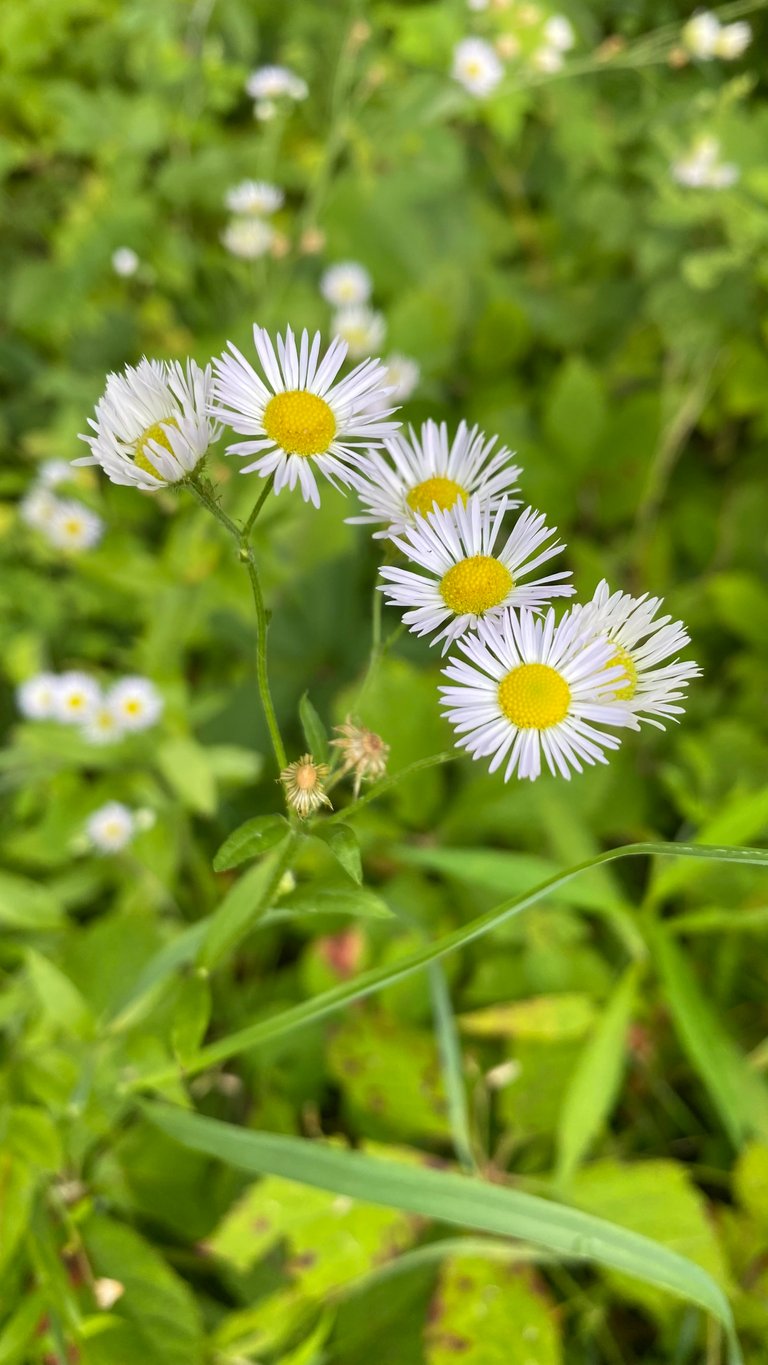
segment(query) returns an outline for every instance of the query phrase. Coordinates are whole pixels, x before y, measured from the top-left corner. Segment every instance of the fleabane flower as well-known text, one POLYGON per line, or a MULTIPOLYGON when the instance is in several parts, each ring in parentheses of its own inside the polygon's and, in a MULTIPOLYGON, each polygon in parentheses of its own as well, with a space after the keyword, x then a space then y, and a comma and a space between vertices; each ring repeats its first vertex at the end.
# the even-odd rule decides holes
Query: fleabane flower
POLYGON ((406 529, 402 536, 390 537, 406 556, 425 570, 425 574, 386 565, 380 571, 387 603, 405 609, 402 620, 418 636, 433 635, 432 645, 443 639, 443 654, 457 638, 486 618, 493 619, 509 606, 537 609, 555 598, 573 595, 574 587, 562 581, 570 578, 569 570, 523 582, 535 569, 564 549, 542 514, 526 507, 503 544, 496 546, 507 505, 504 498, 494 513, 476 497, 465 506, 460 502, 448 511, 435 510, 406 529))
POLYGON ((393 401, 404 402, 410 398, 418 386, 421 378, 421 371, 419 365, 414 359, 394 352, 385 360, 386 370, 386 382, 392 389, 391 397, 393 401))
POLYGON ((123 803, 112 801, 102 806, 90 816, 86 823, 85 830, 88 840, 96 851, 107 854, 120 851, 130 843, 136 831, 133 813, 123 803))
POLYGON ((230 351, 214 362, 216 414, 234 430, 251 438, 228 447, 228 453, 255 457, 241 472, 255 471, 262 477, 275 476, 274 492, 299 485, 304 499, 319 507, 320 501, 316 470, 336 486, 351 483, 350 465, 359 461, 358 447, 376 444, 396 431, 398 422, 386 420, 393 409, 379 406, 390 394, 385 382, 385 368, 378 359, 366 359, 341 380, 335 382, 347 352, 347 345, 337 337, 320 359, 321 334, 317 333, 311 340, 305 329, 298 343, 290 327, 278 338, 276 348, 266 330, 254 325, 254 340, 264 380, 231 342, 230 351))
POLYGON ((66 460, 56 459, 51 459, 43 462, 38 471, 38 481, 45 488, 51 489, 70 481, 73 477, 70 464, 66 460))
POLYGON ((81 731, 83 738, 92 744, 102 746, 117 742, 123 736, 124 728, 119 717, 106 700, 102 701, 95 708, 81 731))
POLYGON ((563 15, 557 14, 550 17, 545 23, 543 31, 546 45, 550 48, 562 53, 571 50, 575 43, 575 35, 573 27, 569 20, 563 15))
POLYGON ((734 163, 720 161, 721 146, 717 137, 705 135, 697 139, 692 149, 684 156, 672 164, 671 171, 673 178, 680 184, 688 188, 698 188, 721 189, 730 188, 739 179, 739 167, 734 163))
POLYGON ((457 643, 464 657, 452 656, 443 672, 450 682, 440 688, 444 713, 458 735, 456 746, 467 750, 475 760, 490 759, 489 772, 494 772, 506 761, 504 781, 515 775, 532 781, 540 776, 543 758, 550 772, 569 780, 572 771, 581 772, 584 764, 606 763, 605 751, 619 748, 620 739, 601 727, 637 726, 631 712, 615 699, 615 692, 626 680, 621 666, 611 664, 613 645, 602 639, 585 642, 576 621, 567 617, 556 626, 553 609, 539 620, 530 611, 509 609, 499 617, 483 621, 457 643))
POLYGON ((45 672, 32 676, 20 684, 16 690, 16 703, 19 711, 26 719, 35 720, 52 719, 55 714, 56 693, 59 679, 55 674, 45 672))
POLYGON ((724 60, 735 60, 742 56, 752 41, 752 30, 750 24, 745 21, 738 21, 721 27, 715 43, 715 55, 724 60))
POLYGON ((258 215, 267 216, 279 210, 284 201, 284 193, 279 187, 264 181, 246 180, 228 190, 225 197, 226 206, 232 213, 240 215, 258 215))
POLYGON ((491 94, 503 78, 504 68, 494 48, 486 40, 475 37, 469 37, 462 40, 455 46, 453 54, 452 76, 470 94, 479 99, 491 94))
POLYGON ((329 772, 328 765, 315 762, 311 754, 306 754, 281 771, 280 778, 283 788, 287 805, 298 814, 300 818, 307 818, 323 805, 331 807, 331 802, 325 792, 323 783, 329 772))
POLYGON ((590 603, 575 605, 568 614, 584 637, 608 642, 612 649, 611 663, 623 667, 626 680, 613 691, 613 700, 629 710, 641 720, 664 730, 663 722, 652 717, 675 719, 684 712, 677 703, 684 699, 688 683, 702 674, 696 662, 682 662, 675 656, 691 642, 682 621, 673 621, 671 615, 657 616, 664 599, 646 594, 638 597, 619 591, 612 594, 605 579, 598 586, 590 603))
POLYGON ((340 337, 347 345, 350 358, 359 359, 379 349, 385 338, 386 332, 386 321, 381 313, 372 310, 365 306, 344 308, 334 315, 332 322, 332 330, 335 336, 340 337))
POLYGON ((47 533, 55 517, 60 504, 59 500, 47 487, 37 486, 31 488, 19 502, 19 514, 22 520, 33 529, 47 533))
POLYGON ((250 97, 257 101, 273 101, 282 97, 301 102, 307 97, 308 89, 306 81, 288 68, 280 65, 266 65, 253 71, 247 79, 245 88, 250 97))
POLYGON ((359 796, 360 788, 364 781, 375 781, 385 775, 390 750, 390 746, 376 733, 358 724, 348 715, 343 725, 333 727, 339 738, 330 741, 332 747, 337 748, 342 759, 341 776, 354 773, 353 792, 355 799, 359 796))
POLYGON ((58 501, 45 532, 50 542, 58 548, 73 554, 80 553, 95 547, 101 539, 104 531, 104 523, 100 517, 84 505, 72 500, 58 501))
POLYGON ((106 702, 122 730, 139 731, 149 728, 157 722, 163 710, 163 701, 155 686, 149 679, 139 676, 128 676, 115 683, 107 694, 106 702))
POLYGON ((210 365, 205 370, 189 359, 184 368, 177 362, 161 362, 144 358, 137 367, 128 367, 120 374, 109 374, 105 392, 96 407, 95 418, 88 421, 95 434, 80 436, 90 447, 91 455, 72 461, 76 465, 100 465, 112 482, 151 491, 182 481, 196 469, 220 432, 208 412, 212 396, 212 377, 210 365))
POLYGON ((126 246, 116 249, 113 253, 111 259, 112 268, 119 277, 129 278, 136 274, 140 265, 140 258, 132 248, 126 246))
POLYGON ((53 717, 62 723, 69 724, 81 724, 89 721, 101 701, 101 690, 97 682, 87 674, 78 670, 70 670, 58 676, 54 690, 53 717))
POLYGON ((684 44, 692 54, 701 60, 710 60, 715 56, 717 43, 721 30, 720 22, 714 13, 707 11, 699 11, 692 16, 683 27, 681 36, 684 44))
POLYGON ((336 264, 326 270, 320 279, 320 290, 323 296, 329 303, 338 308, 343 308, 362 305, 368 302, 372 291, 372 281, 370 275, 363 265, 350 261, 336 264))
POLYGON ((273 227, 258 216, 253 215, 233 218, 221 233, 221 241, 230 254, 245 260, 255 260, 266 254, 272 246, 275 239, 275 233, 273 227))
POLYGON ((463 420, 450 443, 446 424, 429 420, 422 425, 420 436, 409 426, 407 438, 402 434, 384 442, 385 451, 370 451, 361 460, 354 474, 354 486, 364 509, 363 515, 347 518, 351 524, 383 523, 385 529, 374 533, 374 538, 388 537, 405 531, 419 515, 424 516, 436 508, 447 510, 477 494, 493 510, 505 496, 508 508, 520 505, 509 496, 516 490, 521 467, 512 463, 512 453, 503 445, 494 451, 498 437, 488 437, 476 426, 469 428, 463 420))

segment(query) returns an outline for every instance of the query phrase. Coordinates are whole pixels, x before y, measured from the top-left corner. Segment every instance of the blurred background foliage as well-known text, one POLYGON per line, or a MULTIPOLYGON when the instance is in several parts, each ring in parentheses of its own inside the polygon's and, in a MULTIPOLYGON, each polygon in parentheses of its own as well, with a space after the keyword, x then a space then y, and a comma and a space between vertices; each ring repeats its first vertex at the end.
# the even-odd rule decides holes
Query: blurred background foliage
MULTIPOLYGON (((491 98, 473 101, 449 76, 454 45, 470 31, 494 40, 525 27, 517 4, 472 12, 457 0, 276 5, 267 0, 8 0, 0 7, 2 518, 3 873, 0 878, 2 1078, 0 1362, 169 1365, 204 1362, 361 1365, 374 1349, 381 1362, 482 1365, 686 1365, 720 1360, 718 1340, 699 1312, 626 1279, 459 1237, 412 1217, 268 1178, 255 1184, 173 1143, 134 1115, 119 1089, 122 1079, 189 1056, 198 1046, 414 947, 600 848, 652 838, 759 843, 766 832, 768 313, 767 22, 752 5, 753 45, 738 63, 690 61, 679 44, 688 9, 668 2, 568 4, 577 44, 559 74, 513 64, 491 98), (330 327, 317 281, 328 264, 351 257, 370 271, 390 350, 415 358, 422 378, 403 415, 476 421, 519 452, 525 498, 559 525, 582 597, 605 575, 613 586, 661 594, 688 625, 704 673, 680 729, 628 739, 610 765, 573 781, 509 786, 464 762, 419 773, 356 816, 368 892, 314 839, 302 847, 296 886, 259 924, 209 947, 207 975, 179 968, 172 946, 263 870, 212 872, 212 856, 231 829, 279 800, 253 679, 255 630, 246 580, 221 532, 187 496, 139 494, 77 469, 66 489, 106 521, 102 543, 80 556, 55 550, 17 514, 42 460, 72 459, 107 372, 148 356, 210 358, 230 339, 247 351, 251 325, 330 327), (18 719, 14 687, 46 668, 148 675, 166 701, 160 728, 98 749, 58 726, 18 719), (224 251, 225 192, 243 178, 267 178, 286 192, 271 253, 247 262, 224 251), (111 798, 153 811, 156 820, 119 856, 94 856, 81 839, 87 816, 111 798), (258 122, 243 86, 254 65, 282 61, 307 80, 309 97, 258 122), (669 167, 703 135, 715 135, 740 178, 720 192, 676 184, 669 167), (130 278, 114 272, 113 252, 128 245, 140 261, 130 278)), ((763 874, 747 867, 638 863, 592 873, 445 964, 462 1050, 471 1164, 648 1234, 705 1266, 731 1296, 750 1365, 764 1361, 768 1319, 767 889, 763 874)), ((392 771, 450 745, 434 699, 440 664, 419 642, 399 640, 359 695, 369 656, 377 547, 332 492, 318 513, 286 494, 268 504, 255 538, 271 610, 271 678, 292 757, 304 750, 297 703, 306 690, 329 728, 353 709, 391 745, 392 771)), ((192 1080, 191 1100, 206 1113, 272 1132, 330 1135, 407 1162, 455 1160, 434 1004, 426 976, 414 976, 331 1020, 192 1080)), ((259 489, 219 452, 209 462, 228 512, 244 517, 259 489)))

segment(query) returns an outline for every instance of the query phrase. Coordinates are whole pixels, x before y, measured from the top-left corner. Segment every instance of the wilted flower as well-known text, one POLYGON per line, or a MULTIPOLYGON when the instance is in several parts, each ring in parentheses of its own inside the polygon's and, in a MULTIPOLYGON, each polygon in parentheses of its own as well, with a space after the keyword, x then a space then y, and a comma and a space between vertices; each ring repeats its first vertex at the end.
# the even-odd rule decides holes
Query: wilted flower
POLYGON ((112 801, 107 803, 91 815, 86 823, 85 831, 89 841, 96 850, 102 853, 111 853, 120 851, 129 844, 135 834, 135 826, 132 812, 120 802, 112 801))
POLYGON ((258 259, 269 251, 274 239, 274 230, 271 225, 257 216, 232 218, 221 234, 221 242, 231 254, 241 259, 248 260, 258 259))
POLYGON ((494 48, 485 40, 475 37, 469 37, 459 42, 454 49, 452 72, 453 78, 475 97, 482 98, 491 94, 502 80, 504 72, 502 64, 494 48))
POLYGON ((365 304, 370 297, 372 289, 372 281, 367 269, 357 262, 344 262, 329 267, 321 277, 320 288, 323 297, 330 303, 339 308, 365 304))
POLYGON ((140 260, 136 252, 131 247, 121 247, 114 251, 111 261, 114 272, 121 277, 130 277, 136 274, 140 264, 140 260))
POLYGON ((349 356, 353 359, 359 359, 371 353, 379 350, 386 334, 386 322, 382 314, 363 306, 346 308, 336 314, 332 322, 332 332, 347 343, 349 356))
POLYGON ((323 782, 329 771, 328 764, 316 764, 311 754, 306 754, 281 771, 280 778, 284 791, 287 804, 303 819, 311 815, 323 805, 331 807, 331 803, 324 790, 323 782))
POLYGON ((225 196, 226 207, 234 214, 243 215, 268 215, 277 211, 284 203, 284 193, 280 188, 267 182, 247 180, 230 189, 225 196))
POLYGON ((376 733, 357 724, 348 716, 343 725, 333 727, 341 737, 331 741, 331 745, 339 750, 342 759, 341 776, 354 772, 353 792, 356 800, 359 795, 361 784, 365 781, 374 781, 384 776, 391 747, 376 733))

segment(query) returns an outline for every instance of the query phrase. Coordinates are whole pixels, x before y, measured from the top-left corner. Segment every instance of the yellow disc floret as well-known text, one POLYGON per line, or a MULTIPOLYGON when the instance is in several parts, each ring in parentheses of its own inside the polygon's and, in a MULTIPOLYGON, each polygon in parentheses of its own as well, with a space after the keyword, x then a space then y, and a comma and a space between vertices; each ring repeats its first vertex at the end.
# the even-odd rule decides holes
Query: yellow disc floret
POLYGON ((503 602, 514 585, 514 581, 508 569, 498 560, 490 556, 478 554, 460 561, 449 569, 440 581, 440 592, 445 603, 456 615, 463 615, 469 613, 480 615, 503 602))
POLYGON ((442 511, 453 507, 459 500, 465 505, 469 495, 456 481, 444 476, 434 476, 414 486, 406 495, 406 501, 409 508, 416 513, 424 516, 433 510, 435 503, 442 511))
POLYGON ((637 669, 631 654, 622 646, 614 643, 616 653, 605 666, 606 669, 621 666, 627 679, 627 685, 619 688, 613 694, 614 700, 630 700, 634 695, 637 687, 638 677, 637 669))
POLYGON ((304 390, 289 390, 277 394, 268 401, 264 414, 263 421, 266 434, 287 453, 308 457, 325 453, 336 435, 337 426, 333 411, 323 398, 304 390))
POLYGON ((169 426, 178 428, 178 423, 175 417, 169 417, 160 422, 156 423, 143 431, 136 444, 136 451, 134 455, 134 464, 145 472, 157 478, 165 478, 152 460, 152 452, 147 450, 147 444, 151 441, 161 446, 169 452, 173 454, 173 448, 165 428, 169 426))
POLYGON ((499 704, 506 717, 518 728, 544 730, 561 722, 567 715, 571 697, 570 687, 564 678, 551 666, 538 663, 523 663, 511 670, 501 681, 498 692, 499 704))

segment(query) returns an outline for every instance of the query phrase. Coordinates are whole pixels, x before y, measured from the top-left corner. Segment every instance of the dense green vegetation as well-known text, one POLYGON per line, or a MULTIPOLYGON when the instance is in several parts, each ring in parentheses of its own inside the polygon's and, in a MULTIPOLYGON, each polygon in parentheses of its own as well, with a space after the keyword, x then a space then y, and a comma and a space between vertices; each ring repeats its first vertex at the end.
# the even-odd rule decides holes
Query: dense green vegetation
MULTIPOLYGON (((691 11, 665 2, 568 4, 565 31, 542 4, 307 0, 7 0, 0 6, 3 214, 0 699, 3 715, 0 938, 0 1365, 368 1365, 690 1365, 764 1361, 768 1322, 768 871, 757 851, 768 829, 767 745, 768 111, 764 64, 768 27, 759 5, 727 5, 722 24, 751 23, 750 45, 682 29, 691 11), (458 754, 438 707, 439 651, 404 631, 375 588, 384 543, 345 519, 358 509, 324 482, 319 510, 288 489, 266 499, 251 541, 269 613, 269 675, 287 758, 329 759, 332 730, 352 714, 389 745, 388 778, 355 796, 348 778, 331 786, 334 815, 289 825, 256 681, 257 621, 243 555, 190 489, 117 487, 99 469, 71 467, 108 374, 149 357, 207 362, 232 341, 252 358, 252 326, 333 331, 322 275, 342 261, 360 262, 373 280, 373 353, 413 360, 420 372, 401 417, 475 423, 516 452, 523 498, 557 526, 582 599, 599 583, 659 597, 687 626, 701 668, 679 726, 628 734, 611 761, 571 780, 505 781, 458 754), (76 674, 68 698, 139 677, 141 724, 112 736, 106 711, 85 734, 19 688, 42 674, 76 674), (489 43, 499 70, 479 96, 451 74, 468 35, 489 43), (281 62, 299 83, 272 102, 245 92, 252 71, 281 62), (248 179, 279 186, 283 203, 251 216, 226 195, 248 179), (678 858, 641 850, 558 881, 558 874, 626 845, 686 845, 678 858), (114 801, 128 823, 112 852, 92 817, 114 801)), ((204 470, 217 507, 242 526, 264 486, 225 450, 229 433, 210 452, 204 470)))

